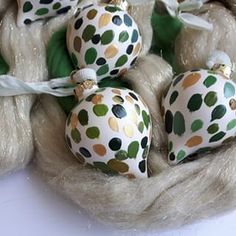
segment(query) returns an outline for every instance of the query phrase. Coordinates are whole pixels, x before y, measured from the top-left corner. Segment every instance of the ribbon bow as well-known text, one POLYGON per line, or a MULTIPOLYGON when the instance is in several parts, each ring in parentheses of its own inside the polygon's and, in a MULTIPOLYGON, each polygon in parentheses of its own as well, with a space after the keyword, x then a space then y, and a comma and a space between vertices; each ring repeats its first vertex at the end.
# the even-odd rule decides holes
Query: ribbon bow
POLYGON ((185 0, 185 1, 180 3, 179 4, 177 0, 156 0, 165 4, 166 8, 168 12, 172 17, 176 17, 181 22, 188 27, 195 29, 202 30, 212 31, 214 26, 210 23, 206 21, 201 18, 190 13, 185 13, 188 11, 196 10, 201 8, 203 4, 203 0, 185 0))

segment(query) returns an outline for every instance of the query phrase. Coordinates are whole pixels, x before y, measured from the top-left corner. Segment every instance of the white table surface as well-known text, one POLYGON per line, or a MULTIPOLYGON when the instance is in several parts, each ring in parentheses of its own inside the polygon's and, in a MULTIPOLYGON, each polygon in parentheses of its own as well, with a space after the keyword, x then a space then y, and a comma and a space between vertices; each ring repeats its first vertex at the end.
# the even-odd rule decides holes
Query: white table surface
POLYGON ((117 236, 146 235, 150 236, 154 235, 163 236, 212 236, 225 235, 230 236, 236 234, 236 212, 231 213, 195 224, 191 225, 175 230, 163 232, 138 232, 133 230, 129 231, 123 231, 105 226, 97 222, 80 209, 54 192, 30 169, 26 169, 17 173, 0 179, 0 236, 96 236, 117 236))

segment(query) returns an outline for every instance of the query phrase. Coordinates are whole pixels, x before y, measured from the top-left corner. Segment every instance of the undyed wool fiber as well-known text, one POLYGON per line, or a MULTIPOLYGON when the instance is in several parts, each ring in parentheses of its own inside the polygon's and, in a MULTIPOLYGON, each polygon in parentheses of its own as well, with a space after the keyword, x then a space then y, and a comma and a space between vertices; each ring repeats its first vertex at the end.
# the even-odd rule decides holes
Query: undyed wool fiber
MULTIPOLYGON (((148 50, 151 44, 152 35, 150 20, 153 5, 153 1, 147 1, 140 6, 133 8, 132 13, 144 34, 144 48, 143 53, 136 66, 126 74, 126 78, 133 84, 133 88, 145 99, 150 108, 152 114, 154 130, 153 145, 149 157, 149 166, 151 178, 143 179, 129 180, 120 176, 110 177, 92 169, 85 168, 76 161, 66 146, 64 138, 64 130, 66 117, 54 97, 43 95, 36 101, 36 96, 22 96, 0 99, 0 104, 3 116, 0 122, 1 131, 0 150, 0 170, 1 174, 24 167, 32 157, 36 157, 35 167, 38 168, 49 184, 58 191, 100 220, 120 228, 149 228, 161 229, 169 227, 176 227, 235 208, 236 204, 236 158, 236 149, 234 144, 204 155, 195 161, 174 167, 168 165, 165 158, 166 141, 160 110, 160 102, 162 94, 172 79, 172 68, 158 56, 148 54, 148 50)), ((2 19, 0 45, 2 54, 8 63, 11 69, 9 73, 25 81, 41 81, 48 78, 46 59, 46 46, 53 33, 65 25, 71 14, 53 19, 46 23, 36 22, 29 27, 17 28, 15 24, 16 12, 16 5, 14 1, 8 8, 5 0, 0 0, 0 6, 6 6, 6 12, 2 19)), ((205 6, 202 14, 204 18, 214 23, 215 29, 212 35, 208 33, 183 29, 176 43, 176 55, 180 65, 184 69, 191 69, 195 67, 203 67, 210 51, 216 49, 227 49, 231 57, 235 62, 234 41, 232 36, 235 25, 235 21, 230 12, 226 10, 224 6, 211 4, 205 6), (222 44, 226 37, 227 41, 225 48, 222 44), (191 35, 195 34, 199 37, 191 39, 191 35), (206 45, 211 49, 205 53, 206 45), (220 30, 222 24, 225 28, 220 30), (227 31, 229 36, 224 36, 227 31)))

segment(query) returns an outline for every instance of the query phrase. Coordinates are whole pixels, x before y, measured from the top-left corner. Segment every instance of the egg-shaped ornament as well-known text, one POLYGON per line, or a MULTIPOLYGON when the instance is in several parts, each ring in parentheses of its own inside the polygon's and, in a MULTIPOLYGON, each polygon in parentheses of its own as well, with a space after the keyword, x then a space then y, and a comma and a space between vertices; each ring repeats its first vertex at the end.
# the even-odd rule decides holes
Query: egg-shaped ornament
POLYGON ((95 70, 99 81, 100 80, 106 78, 111 78, 120 76, 133 66, 139 55, 142 47, 142 38, 138 27, 134 20, 127 11, 123 10, 117 5, 110 5, 104 4, 100 5, 92 4, 79 9, 69 22, 67 30, 67 47, 75 67, 80 68, 90 68, 95 70))
POLYGON ((230 78, 231 69, 230 66, 223 64, 214 64, 211 70, 194 70, 181 74, 174 78, 167 93, 164 97, 162 105, 164 112, 164 116, 165 128, 168 135, 168 159, 171 164, 176 164, 182 161, 189 156, 198 153, 211 150, 231 140, 235 137, 236 129, 236 85, 230 78))
POLYGON ((141 97, 133 91, 125 88, 99 88, 94 81, 88 80, 79 85, 75 91, 78 98, 78 104, 71 112, 67 120, 66 129, 66 139, 68 146, 81 163, 85 164, 89 164, 107 174, 119 174, 131 178, 138 177, 143 178, 148 177, 147 170, 147 158, 149 151, 152 135, 152 127, 149 109, 141 97))

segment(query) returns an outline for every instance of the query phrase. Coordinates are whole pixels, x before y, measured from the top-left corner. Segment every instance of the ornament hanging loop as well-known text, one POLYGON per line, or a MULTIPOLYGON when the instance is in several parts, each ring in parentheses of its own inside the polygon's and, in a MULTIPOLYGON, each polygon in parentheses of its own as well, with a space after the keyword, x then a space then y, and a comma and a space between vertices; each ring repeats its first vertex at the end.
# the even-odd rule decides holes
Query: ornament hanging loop
POLYGON ((77 85, 74 91, 75 96, 77 99, 79 101, 89 93, 94 90, 98 89, 97 83, 97 79, 96 72, 92 69, 86 68, 84 69, 72 71, 71 76, 70 74, 71 82, 75 85, 77 85))

